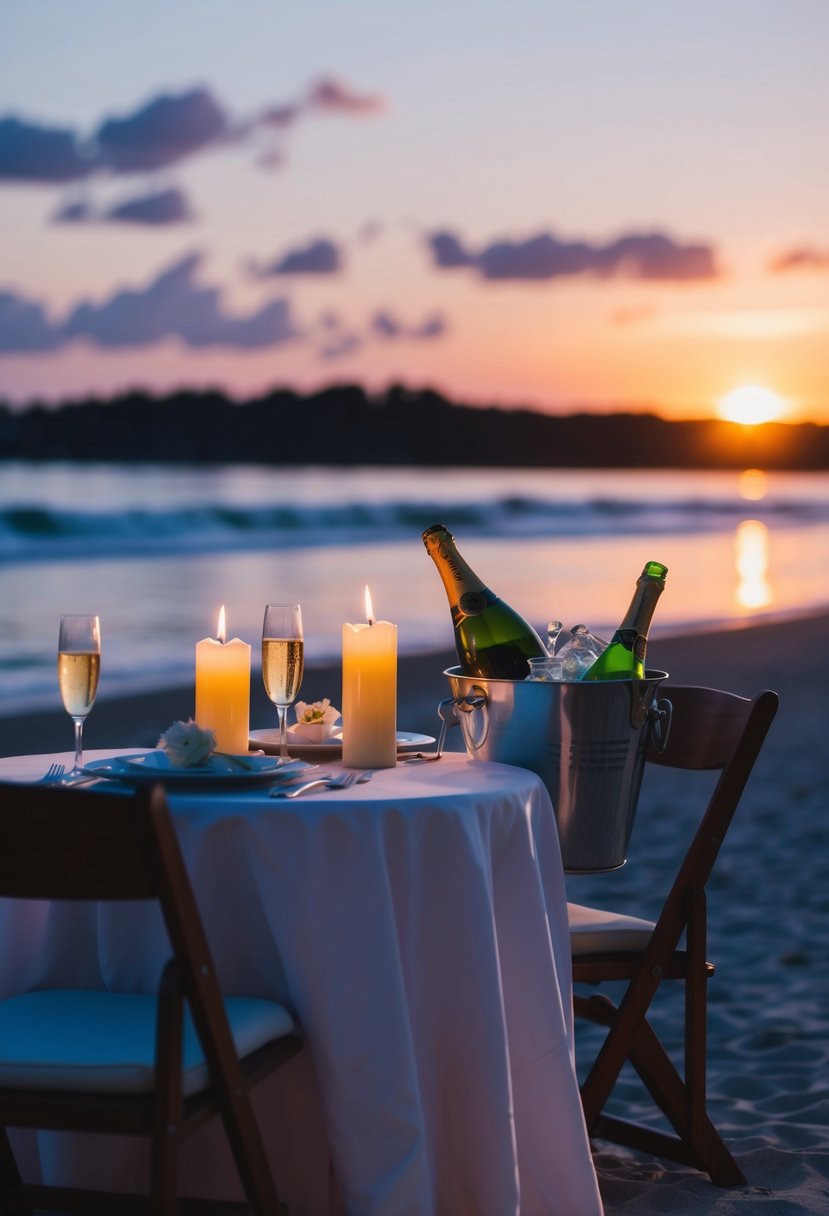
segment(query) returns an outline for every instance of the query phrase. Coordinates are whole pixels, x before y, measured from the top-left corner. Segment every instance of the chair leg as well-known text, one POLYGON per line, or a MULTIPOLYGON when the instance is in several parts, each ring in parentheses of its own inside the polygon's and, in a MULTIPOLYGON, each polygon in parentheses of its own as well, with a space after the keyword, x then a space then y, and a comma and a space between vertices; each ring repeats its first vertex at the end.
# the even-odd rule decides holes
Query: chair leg
POLYGON ((618 1034, 616 1019, 618 1010, 611 1000, 600 993, 586 999, 579 996, 573 997, 576 1014, 608 1028, 609 1033, 581 1089, 588 1132, 601 1114, 623 1065, 630 1061, 653 1098, 679 1135, 685 1137, 688 1125, 685 1113, 683 1082, 645 1019, 637 1029, 636 1038, 629 1041, 618 1034))
POLYGON ((279 1216, 286 1210, 279 1200, 259 1129, 248 1095, 244 1092, 235 1094, 230 1102, 221 1102, 221 1113, 226 1132, 247 1199, 255 1216, 279 1216))
POLYGON ((703 1127, 706 1105, 707 1038, 707 977, 705 968, 706 942, 706 898, 704 890, 696 889, 689 893, 687 937, 687 972, 685 982, 685 1063, 684 1070, 688 1101, 688 1113, 691 1137, 695 1144, 701 1144, 704 1136, 703 1127))
POLYGON ((745 1185, 745 1178, 704 1109, 698 1114, 699 1132, 692 1136, 687 1086, 644 1017, 631 1043, 615 1034, 617 1008, 606 996, 598 994, 585 998, 575 994, 574 1009, 577 1015, 610 1028, 606 1041, 582 1089, 582 1097, 588 1133, 631 1145, 659 1155, 657 1148, 647 1143, 660 1141, 668 1158, 684 1160, 709 1174, 713 1182, 722 1186, 745 1185), (603 1116, 602 1109, 623 1064, 628 1058, 653 1099, 678 1134, 672 1144, 669 1137, 643 1130, 625 1138, 605 1133, 612 1129, 635 1129, 636 1125, 603 1116), (673 1144, 684 1145, 685 1151, 673 1152, 673 1144), (609 1038, 616 1040, 607 1051, 609 1038))
POLYGON ((656 1103, 666 1116, 683 1142, 687 1145, 698 1168, 709 1174, 712 1181, 721 1186, 745 1185, 746 1180, 739 1167, 704 1109, 695 1113, 699 1129, 693 1128, 689 1114, 689 1098, 686 1086, 649 1024, 644 1022, 631 1051, 630 1061, 656 1103))
POLYGON ((171 959, 165 966, 160 980, 156 1030, 156 1097, 150 1159, 150 1199, 153 1216, 177 1216, 177 1176, 179 1133, 183 1110, 182 1078, 183 996, 178 963, 171 959))
POLYGON ((9 1216, 27 1216, 33 1209, 25 1201, 22 1182, 14 1155, 5 1128, 0 1127, 0 1211, 9 1216))
POLYGON ((150 1199, 153 1216, 177 1216, 177 1156, 178 1140, 175 1127, 170 1127, 168 1134, 153 1135, 151 1154, 150 1199))
MULTIPOLYGON (((581 1095, 586 1125, 589 1133, 610 1095, 628 1055, 628 1042, 611 1028, 581 1088, 581 1095)), ((573 1000, 576 1015, 601 1025, 613 1028, 618 1009, 609 998, 599 993, 587 998, 575 994, 573 1000)))

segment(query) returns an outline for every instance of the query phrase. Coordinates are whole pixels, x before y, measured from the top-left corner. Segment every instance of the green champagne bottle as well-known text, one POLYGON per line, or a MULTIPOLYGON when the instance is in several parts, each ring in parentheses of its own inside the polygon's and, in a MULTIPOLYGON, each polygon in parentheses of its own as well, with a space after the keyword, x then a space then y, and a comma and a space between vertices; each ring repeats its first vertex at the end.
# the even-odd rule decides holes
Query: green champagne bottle
POLYGON ((496 596, 481 580, 460 555, 453 536, 443 524, 436 524, 423 531, 423 541, 441 576, 451 608, 458 659, 464 674, 490 679, 524 680, 529 673, 529 658, 546 656, 548 652, 535 630, 514 610, 496 596))
POLYGON ((637 579, 636 589, 625 617, 606 648, 581 678, 584 680, 642 679, 645 673, 644 663, 648 631, 657 600, 664 589, 667 567, 655 561, 646 562, 642 575, 637 579))

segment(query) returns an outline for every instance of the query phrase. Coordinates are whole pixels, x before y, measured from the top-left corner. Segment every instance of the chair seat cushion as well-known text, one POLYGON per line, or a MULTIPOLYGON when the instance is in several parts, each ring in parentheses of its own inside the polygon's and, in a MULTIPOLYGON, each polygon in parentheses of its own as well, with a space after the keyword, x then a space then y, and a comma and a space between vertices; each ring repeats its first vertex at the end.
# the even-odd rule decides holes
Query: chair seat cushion
POLYGON ((643 919, 576 904, 567 903, 570 932, 571 952, 573 957, 591 954, 618 953, 642 950, 648 943, 655 927, 654 923, 643 919))
MULTIPOLYGON (((24 993, 0 1001, 0 1087, 98 1093, 143 1093, 154 1087, 156 996, 91 990, 46 990, 24 993)), ((239 1057, 295 1030, 290 1012, 275 1002, 252 998, 226 998, 224 1004, 239 1057)), ((183 1048, 183 1090, 187 1096, 206 1088, 210 1077, 189 1011, 185 1005, 183 1048)))

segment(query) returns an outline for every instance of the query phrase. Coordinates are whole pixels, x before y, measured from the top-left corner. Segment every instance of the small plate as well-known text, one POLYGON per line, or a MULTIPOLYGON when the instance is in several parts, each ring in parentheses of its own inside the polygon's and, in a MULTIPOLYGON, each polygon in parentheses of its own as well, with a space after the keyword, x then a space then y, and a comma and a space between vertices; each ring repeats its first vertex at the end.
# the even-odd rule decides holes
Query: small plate
POLYGON ((189 768, 173 766, 165 752, 158 750, 144 753, 91 761, 84 766, 84 772, 93 776, 135 785, 142 785, 160 782, 166 786, 178 788, 222 788, 275 782, 281 779, 295 776, 311 766, 299 759, 282 765, 268 755, 245 755, 237 761, 230 757, 211 756, 205 765, 189 768))
MULTIPOLYGON (((339 734, 317 743, 298 737, 293 733, 293 728, 289 727, 287 732, 288 736, 288 749, 291 756, 320 759, 332 759, 340 757, 342 753, 342 739, 339 734)), ((279 729, 267 729, 250 731, 250 746, 261 749, 269 755, 277 754, 279 747, 279 729)), ((399 754, 415 751, 435 743, 435 737, 417 733, 398 731, 397 736, 397 750, 399 754)))

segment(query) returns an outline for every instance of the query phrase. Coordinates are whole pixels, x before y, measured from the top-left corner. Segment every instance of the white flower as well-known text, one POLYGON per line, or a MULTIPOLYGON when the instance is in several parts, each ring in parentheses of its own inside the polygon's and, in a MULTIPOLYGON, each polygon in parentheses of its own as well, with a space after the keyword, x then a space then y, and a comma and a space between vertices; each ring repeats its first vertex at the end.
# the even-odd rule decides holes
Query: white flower
POLYGON ((177 767, 194 767, 204 763, 215 749, 216 741, 214 731, 207 729, 202 729, 192 718, 185 722, 179 721, 172 724, 161 736, 157 745, 167 754, 171 764, 177 767))
POLYGON ((295 710, 297 723, 306 724, 323 723, 327 725, 336 722, 340 715, 340 711, 332 706, 328 697, 322 700, 311 703, 300 701, 295 702, 295 710))
POLYGON ((336 733, 335 723, 340 719, 340 711, 331 705, 328 697, 310 704, 300 701, 295 703, 296 723, 292 730, 296 736, 317 743, 322 742, 331 737, 336 733))

